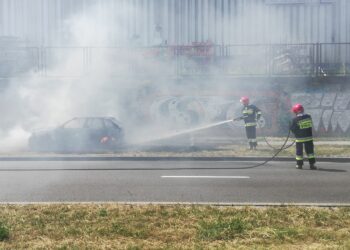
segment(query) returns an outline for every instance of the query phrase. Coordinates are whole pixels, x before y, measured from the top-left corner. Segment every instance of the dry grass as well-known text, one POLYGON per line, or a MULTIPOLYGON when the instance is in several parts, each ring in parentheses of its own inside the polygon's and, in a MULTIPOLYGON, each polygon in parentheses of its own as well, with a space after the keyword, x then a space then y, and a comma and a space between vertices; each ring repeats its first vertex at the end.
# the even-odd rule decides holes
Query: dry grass
POLYGON ((168 205, 121 205, 113 204, 97 205, 77 204, 74 205, 2 205, 0 211, 1 221, 9 232, 9 238, 0 241, 0 249, 267 249, 350 249, 350 208, 339 208, 335 209, 317 208, 284 207, 274 208, 261 208, 257 209, 248 207, 243 208, 227 207, 168 205))
MULTIPOLYGON (((131 147, 118 152, 107 152, 95 154, 87 154, 83 156, 105 156, 136 157, 241 157, 258 156, 269 157, 273 155, 276 151, 267 145, 263 137, 258 137, 259 144, 258 146, 258 150, 252 151, 248 149, 244 138, 237 140, 232 140, 232 144, 225 142, 215 145, 214 144, 206 145, 205 141, 194 146, 189 146, 188 143, 183 142, 182 144, 170 146, 168 145, 155 145, 147 147, 138 147, 140 148, 131 147)), ((350 157, 350 142, 348 138, 315 138, 315 149, 316 157, 350 157)), ((1 153, 0 151, 0 156, 27 156, 29 157, 44 156, 48 157, 53 156, 81 156, 81 154, 63 154, 51 153, 23 152, 1 153)), ((267 140, 275 149, 279 149, 283 144, 285 138, 277 137, 268 137, 267 140)), ((279 153, 279 156, 291 157, 295 157, 295 145, 279 153)), ((288 147, 294 140, 290 139, 287 144, 288 147)))
MULTIPOLYGON (((154 149, 146 151, 135 151, 131 150, 126 152, 116 154, 119 156, 138 157, 145 157, 149 156, 160 157, 217 157, 227 157, 260 156, 269 157, 274 154, 275 150, 265 145, 258 146, 258 150, 253 151, 248 149, 245 145, 227 145, 215 147, 208 149, 201 147, 192 147, 178 149, 176 148, 172 149, 170 148, 158 149, 154 149)), ((316 145, 315 148, 316 157, 350 157, 350 145, 316 145)), ((280 153, 279 156, 291 157, 295 157, 295 145, 285 150, 280 153)), ((281 147, 283 143, 274 145, 275 148, 281 147)))

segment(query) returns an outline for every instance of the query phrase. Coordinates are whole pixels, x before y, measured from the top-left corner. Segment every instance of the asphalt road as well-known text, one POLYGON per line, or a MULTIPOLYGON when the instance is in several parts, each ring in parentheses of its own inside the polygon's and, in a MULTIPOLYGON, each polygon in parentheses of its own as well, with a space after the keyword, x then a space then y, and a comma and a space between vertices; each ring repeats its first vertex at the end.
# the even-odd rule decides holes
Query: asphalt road
POLYGON ((8 203, 19 202, 143 202, 179 202, 251 204, 284 203, 331 204, 350 204, 350 163, 328 163, 322 162, 318 164, 319 170, 314 171, 310 170, 305 166, 304 170, 296 170, 294 162, 273 162, 261 167, 244 169, 257 163, 256 162, 192 161, 0 161, 0 202, 8 203))

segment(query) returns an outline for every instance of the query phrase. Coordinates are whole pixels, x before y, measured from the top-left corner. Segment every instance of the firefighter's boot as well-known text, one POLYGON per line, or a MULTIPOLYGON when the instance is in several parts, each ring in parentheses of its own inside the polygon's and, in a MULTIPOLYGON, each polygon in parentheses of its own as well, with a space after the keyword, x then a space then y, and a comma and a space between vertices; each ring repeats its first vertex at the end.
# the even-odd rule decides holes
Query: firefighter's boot
POLYGON ((310 165, 310 169, 313 170, 317 170, 317 168, 315 164, 316 163, 311 163, 310 165))
POLYGON ((302 165, 296 165, 296 169, 302 169, 302 165))

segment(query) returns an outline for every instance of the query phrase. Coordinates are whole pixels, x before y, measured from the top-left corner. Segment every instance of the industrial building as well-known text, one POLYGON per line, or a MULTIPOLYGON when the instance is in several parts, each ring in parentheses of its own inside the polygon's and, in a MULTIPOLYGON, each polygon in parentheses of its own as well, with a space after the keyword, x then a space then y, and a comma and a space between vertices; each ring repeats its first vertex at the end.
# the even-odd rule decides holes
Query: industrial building
MULTIPOLYGON (((225 70, 225 74, 271 75, 278 74, 321 75, 350 75, 350 1, 346 0, 49 0, 0 0, 0 46, 4 48, 14 46, 31 48, 30 54, 35 55, 39 70, 45 67, 46 58, 56 48, 81 48, 83 65, 88 62, 94 48, 109 47, 113 48, 128 47, 148 48, 160 46, 170 48, 168 52, 178 60, 179 56, 206 57, 225 68, 225 59, 231 65, 239 62, 240 68, 250 68, 249 72, 232 66, 225 70), (252 67, 250 61, 256 61, 257 56, 260 61, 257 67, 252 67), (215 60, 219 58, 226 58, 223 60, 215 60)), ((201 72, 197 70, 187 70, 183 73, 201 72)), ((183 72, 177 68, 175 72, 183 72)), ((184 64, 180 59, 180 66, 184 64)))

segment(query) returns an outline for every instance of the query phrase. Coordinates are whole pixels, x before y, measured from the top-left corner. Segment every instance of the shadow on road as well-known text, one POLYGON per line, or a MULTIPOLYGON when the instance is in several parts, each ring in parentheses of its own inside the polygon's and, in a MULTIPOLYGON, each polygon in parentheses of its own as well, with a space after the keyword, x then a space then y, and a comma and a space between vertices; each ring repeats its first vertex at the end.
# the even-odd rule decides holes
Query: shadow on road
POLYGON ((335 169, 331 169, 319 168, 315 171, 333 172, 347 172, 347 170, 335 169))

